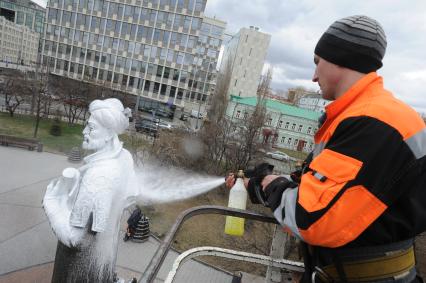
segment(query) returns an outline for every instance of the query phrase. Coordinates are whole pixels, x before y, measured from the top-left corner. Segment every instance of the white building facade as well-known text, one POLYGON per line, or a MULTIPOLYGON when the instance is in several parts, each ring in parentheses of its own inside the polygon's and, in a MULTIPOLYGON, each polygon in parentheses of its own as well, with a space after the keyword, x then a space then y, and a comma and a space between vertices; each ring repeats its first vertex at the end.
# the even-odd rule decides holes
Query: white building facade
POLYGON ((325 112, 325 108, 331 101, 323 99, 319 94, 314 94, 316 95, 308 95, 299 99, 296 103, 296 107, 297 106, 301 108, 308 109, 314 111, 323 113, 325 112))
MULTIPOLYGON (((263 129, 272 133, 269 140, 273 147, 291 149, 289 150, 308 152, 312 151, 314 147, 314 135, 318 129, 318 120, 321 115, 321 113, 278 102, 270 99, 266 99, 266 120, 263 129)), ((231 96, 227 110, 227 116, 234 121, 243 121, 253 112, 257 102, 257 97, 242 98, 237 96, 231 96)))
POLYGON ((255 27, 248 28, 243 28, 229 41, 225 47, 221 65, 221 71, 224 72, 230 63, 231 75, 230 84, 228 94, 243 97, 251 97, 256 95, 257 90, 260 80, 264 63, 271 39, 271 35, 259 31, 259 28, 255 27))
POLYGON ((186 107, 196 108, 207 103, 215 77, 215 68, 209 69, 217 60, 225 25, 224 21, 217 25, 211 23, 207 43, 210 43, 209 36, 219 39, 219 43, 204 50, 207 54, 211 48, 208 64, 204 62, 204 56, 199 48, 203 32, 201 32, 202 25, 210 21, 203 16, 206 0, 93 0, 49 0, 48 5, 43 51, 43 63, 49 66, 50 71, 55 74, 102 85, 130 93, 135 95, 135 107, 146 109, 186 107))
POLYGON ((0 17, 3 16, 8 20, 18 25, 23 25, 29 28, 30 30, 35 31, 41 34, 43 31, 44 20, 45 14, 45 9, 34 2, 30 0, 0 0, 0 17))
POLYGON ((7 64, 11 63, 19 65, 33 66, 37 62, 37 58, 40 34, 25 26, 19 25, 12 22, 3 17, 0 17, 0 61, 7 64))

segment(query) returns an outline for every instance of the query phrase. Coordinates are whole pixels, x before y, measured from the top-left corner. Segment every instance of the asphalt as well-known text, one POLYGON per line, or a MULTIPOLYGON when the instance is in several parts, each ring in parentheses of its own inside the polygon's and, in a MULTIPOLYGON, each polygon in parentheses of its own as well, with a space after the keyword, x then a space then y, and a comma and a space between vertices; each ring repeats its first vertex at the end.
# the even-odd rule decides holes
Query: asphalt
MULTIPOLYGON (((7 282, 26 282, 39 283, 50 282, 57 241, 47 221, 41 203, 46 187, 50 180, 60 175, 63 169, 67 167, 78 167, 82 164, 69 163, 66 156, 45 152, 41 153, 18 148, 12 148, 0 146, 0 283, 7 282)), ((127 280, 133 277, 139 278, 146 268, 159 245, 159 241, 151 237, 146 243, 120 242, 117 261, 117 270, 119 277, 127 280)), ((191 260, 184 264, 178 274, 175 282, 231 282, 233 278, 230 274, 207 265, 191 260)), ((163 282, 172 266, 173 261, 179 255, 174 251, 170 251, 157 277, 156 282, 163 282)), ((130 212, 124 212, 120 233, 124 234, 124 224, 130 212)))

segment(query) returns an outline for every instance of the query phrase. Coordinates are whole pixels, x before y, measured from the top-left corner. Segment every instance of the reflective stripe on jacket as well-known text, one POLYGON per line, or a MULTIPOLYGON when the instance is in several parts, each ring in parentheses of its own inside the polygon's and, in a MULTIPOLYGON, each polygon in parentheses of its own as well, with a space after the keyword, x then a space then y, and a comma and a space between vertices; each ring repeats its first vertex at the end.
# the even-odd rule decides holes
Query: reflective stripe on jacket
POLYGON ((278 205, 272 208, 276 218, 296 235, 311 245, 335 248, 345 246, 367 246, 390 243, 410 238, 426 229, 426 134, 425 123, 414 110, 383 89, 382 79, 374 72, 368 74, 356 83, 343 95, 326 108, 327 119, 316 134, 314 156, 307 172, 303 175, 299 188, 285 190, 278 205))

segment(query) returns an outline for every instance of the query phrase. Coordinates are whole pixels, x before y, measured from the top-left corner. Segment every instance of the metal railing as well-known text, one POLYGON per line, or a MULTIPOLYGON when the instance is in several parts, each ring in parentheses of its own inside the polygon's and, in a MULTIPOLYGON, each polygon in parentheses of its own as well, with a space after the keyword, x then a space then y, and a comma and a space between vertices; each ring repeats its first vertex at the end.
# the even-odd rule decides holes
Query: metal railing
MULTIPOLYGON (((208 214, 218 214, 231 216, 254 220, 274 224, 278 224, 277 220, 273 217, 255 212, 219 206, 199 206, 187 210, 181 213, 166 236, 165 239, 160 245, 138 282, 145 283, 153 283, 163 263, 172 244, 173 240, 183 223, 190 218, 197 215, 208 214)), ((303 264, 295 262, 286 261, 285 266, 283 266, 289 270, 298 271, 303 271, 303 264)), ((222 249, 222 252, 215 251, 217 255, 242 253, 240 252, 222 249)), ((270 257, 267 259, 262 257, 262 260, 266 260, 272 264, 279 264, 277 260, 273 261, 270 257)), ((259 260, 262 256, 259 255, 247 254, 249 258, 259 257, 259 260)), ((213 247, 209 248, 218 249, 213 247)))
POLYGON ((188 260, 198 256, 211 256, 222 257, 230 259, 244 261, 259 264, 265 265, 269 267, 281 268, 289 271, 300 272, 304 272, 304 264, 300 262, 297 262, 284 259, 275 259, 269 256, 262 255, 227 249, 215 247, 198 247, 186 251, 180 255, 178 257, 173 264, 172 270, 169 273, 164 283, 172 283, 178 271, 182 264, 188 260))

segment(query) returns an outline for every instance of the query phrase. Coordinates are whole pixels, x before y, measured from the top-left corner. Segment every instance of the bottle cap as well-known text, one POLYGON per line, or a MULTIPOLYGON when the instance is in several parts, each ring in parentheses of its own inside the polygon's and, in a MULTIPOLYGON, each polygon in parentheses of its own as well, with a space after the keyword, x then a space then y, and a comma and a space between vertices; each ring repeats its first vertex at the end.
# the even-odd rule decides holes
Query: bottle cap
POLYGON ((244 178, 244 171, 240 169, 239 171, 238 169, 237 178, 244 178))

